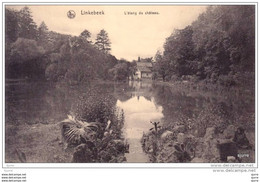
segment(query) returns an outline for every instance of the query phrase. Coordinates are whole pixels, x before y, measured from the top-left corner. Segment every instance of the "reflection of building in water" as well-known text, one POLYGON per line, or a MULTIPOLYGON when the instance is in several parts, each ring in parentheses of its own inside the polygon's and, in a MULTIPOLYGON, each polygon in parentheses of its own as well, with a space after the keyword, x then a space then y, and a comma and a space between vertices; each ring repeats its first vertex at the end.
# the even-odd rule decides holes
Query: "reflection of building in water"
POLYGON ((145 82, 133 81, 129 81, 129 86, 133 88, 137 91, 141 90, 144 89, 142 90, 146 89, 150 89, 152 87, 152 83, 147 81, 145 82))
POLYGON ((151 92, 152 82, 144 81, 146 82, 142 81, 143 82, 137 81, 129 81, 129 87, 133 88, 134 92, 133 90, 132 94, 133 92, 132 97, 137 96, 137 98, 140 96, 142 96, 146 98, 146 99, 151 101, 151 97, 152 93, 151 92))

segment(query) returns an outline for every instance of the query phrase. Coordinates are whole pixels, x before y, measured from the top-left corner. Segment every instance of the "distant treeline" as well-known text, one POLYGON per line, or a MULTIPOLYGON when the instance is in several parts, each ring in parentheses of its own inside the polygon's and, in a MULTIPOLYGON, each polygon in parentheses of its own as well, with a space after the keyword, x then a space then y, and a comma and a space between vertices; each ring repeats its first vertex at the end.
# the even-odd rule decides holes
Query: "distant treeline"
POLYGON ((241 5, 234 6, 211 6, 207 8, 206 12, 202 13, 191 25, 181 29, 176 30, 166 39, 163 52, 157 52, 155 56, 156 63, 155 66, 155 75, 157 78, 161 78, 165 81, 185 80, 196 81, 202 80, 213 83, 221 84, 226 86, 237 85, 243 86, 254 85, 255 55, 255 6, 241 5))
MULTIPOLYGON (((13 78, 44 79, 54 81, 59 81, 63 80, 68 81, 71 83, 76 83, 93 79, 118 79, 116 78, 125 79, 127 75, 124 72, 123 78, 117 75, 118 73, 117 69, 119 69, 126 64, 126 61, 119 61, 109 53, 111 49, 111 43, 107 33, 105 30, 101 30, 97 35, 95 43, 90 40, 92 34, 87 30, 85 30, 78 36, 65 35, 51 31, 49 31, 47 26, 43 21, 38 27, 33 20, 31 12, 27 6, 18 11, 12 9, 6 8, 5 15, 5 58, 6 78, 13 78)), ((129 69, 129 66, 125 69, 129 69)))

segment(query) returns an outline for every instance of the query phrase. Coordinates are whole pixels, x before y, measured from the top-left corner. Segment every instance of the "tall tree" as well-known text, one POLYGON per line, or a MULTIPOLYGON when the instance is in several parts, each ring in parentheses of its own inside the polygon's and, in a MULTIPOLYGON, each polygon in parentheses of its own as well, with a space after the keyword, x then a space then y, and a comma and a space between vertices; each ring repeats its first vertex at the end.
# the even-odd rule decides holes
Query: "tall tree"
POLYGON ((156 64, 155 62, 154 70, 160 75, 163 80, 164 81, 165 81, 167 76, 169 76, 170 71, 169 62, 168 60, 167 60, 163 57, 161 52, 159 51, 158 50, 155 56, 155 58, 156 64))
POLYGON ((48 33, 48 28, 44 21, 40 24, 40 25, 38 29, 38 31, 39 39, 44 38, 45 38, 48 33))
POLYGON ((111 43, 109 39, 108 34, 103 28, 100 32, 100 33, 97 34, 97 36, 95 44, 98 49, 99 50, 100 50, 106 53, 110 53, 109 52, 111 49, 111 43))
POLYGON ((80 35, 80 37, 84 38, 88 43, 92 43, 91 39, 90 41, 91 35, 91 33, 87 30, 85 29, 80 35))
POLYGON ((164 49, 165 49, 164 54, 165 58, 169 60, 172 71, 178 76, 187 75, 192 74, 190 69, 189 66, 190 63, 194 58, 193 50, 194 48, 193 44, 192 39, 193 30, 192 30, 191 26, 187 26, 187 27, 181 30, 176 30, 170 37, 166 39, 166 44, 165 42, 164 49))
POLYGON ((27 6, 23 8, 19 11, 19 37, 21 37, 31 39, 36 39, 37 35, 37 26, 35 22, 34 22, 31 14, 31 10, 27 6))
POLYGON ((44 21, 40 24, 40 25, 38 29, 38 36, 37 38, 41 45, 43 45, 43 47, 49 46, 48 45, 49 40, 50 42, 49 38, 50 40, 48 28, 44 21))
POLYGON ((6 8, 5 13, 5 31, 6 39, 6 43, 10 43, 15 42, 18 37, 18 12, 10 9, 6 8))

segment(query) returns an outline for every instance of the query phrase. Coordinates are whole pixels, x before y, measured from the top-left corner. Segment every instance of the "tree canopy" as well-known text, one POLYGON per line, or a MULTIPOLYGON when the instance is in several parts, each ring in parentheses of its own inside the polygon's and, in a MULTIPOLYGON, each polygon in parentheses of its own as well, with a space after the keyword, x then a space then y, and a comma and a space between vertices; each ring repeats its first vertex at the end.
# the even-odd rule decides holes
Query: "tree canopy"
POLYGON ((90 41, 91 35, 91 34, 88 30, 84 30, 80 35, 80 37, 84 38, 88 43, 92 43, 91 39, 90 41))
POLYGON ((109 39, 108 34, 103 28, 97 35, 97 36, 95 44, 98 50, 102 51, 106 53, 110 53, 109 52, 111 49, 111 43, 109 39))
POLYGON ((156 55, 156 72, 163 78, 168 78, 169 80, 176 77, 182 79, 187 77, 192 77, 196 80, 207 80, 213 83, 219 83, 227 85, 233 84, 246 85, 245 80, 253 81, 255 58, 255 11, 254 6, 244 5, 237 6, 211 6, 207 8, 206 12, 202 13, 191 25, 186 27, 183 29, 174 30, 171 36, 168 37, 164 45, 164 51, 161 55, 156 55))
POLYGON ((92 79, 109 79, 110 77, 109 69, 113 68, 118 62, 116 58, 109 54, 111 44, 109 40, 108 35, 105 30, 101 30, 97 37, 97 41, 95 45, 91 45, 91 33, 86 29, 78 36, 65 35, 55 32, 49 30, 47 25, 43 22, 37 27, 36 23, 33 21, 33 17, 29 7, 25 7, 18 11, 12 9, 6 8, 6 30, 5 28, 6 38, 5 54, 6 56, 6 77, 21 78, 26 77, 38 79, 45 78, 52 81, 59 81, 66 80, 69 82, 74 83, 82 81, 88 81, 92 79))

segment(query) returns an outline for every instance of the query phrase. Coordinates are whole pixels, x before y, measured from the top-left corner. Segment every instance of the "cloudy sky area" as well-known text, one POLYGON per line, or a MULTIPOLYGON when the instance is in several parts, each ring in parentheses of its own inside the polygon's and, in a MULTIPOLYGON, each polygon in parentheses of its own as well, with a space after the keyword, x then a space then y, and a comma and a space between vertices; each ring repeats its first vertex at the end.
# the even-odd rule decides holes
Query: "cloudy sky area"
MULTIPOLYGON (((174 29, 180 29, 192 23, 199 15, 206 10, 206 6, 110 6, 101 6, 30 6, 34 20, 39 25, 43 20, 50 30, 65 34, 78 35, 85 29, 89 30, 91 32, 93 41, 95 41, 96 34, 103 28, 107 31, 112 44, 111 45, 112 49, 110 53, 114 55, 119 59, 124 58, 130 61, 134 59, 136 60, 138 56, 143 57, 150 57, 154 56, 157 50, 162 50, 162 48, 166 38, 172 33, 174 29), (103 10, 106 15, 81 15, 81 11, 101 11, 103 10), (68 10, 73 10, 77 13, 75 19, 68 19, 67 14, 68 10), (129 12, 137 12, 135 13, 143 12, 143 15, 124 15, 129 12), (150 12, 159 12, 159 15, 145 15, 145 12, 150 12)), ((13 7, 11 8, 20 9, 22 7, 13 7)))

